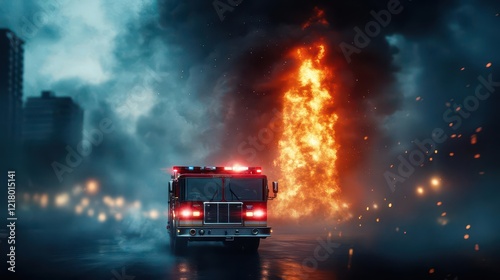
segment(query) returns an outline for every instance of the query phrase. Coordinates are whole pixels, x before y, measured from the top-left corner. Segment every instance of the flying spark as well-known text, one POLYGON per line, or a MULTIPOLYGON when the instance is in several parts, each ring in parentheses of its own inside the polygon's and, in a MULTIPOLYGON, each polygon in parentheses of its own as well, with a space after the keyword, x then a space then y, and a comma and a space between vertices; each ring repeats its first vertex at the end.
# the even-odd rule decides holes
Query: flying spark
POLYGON ((424 188, 422 187, 417 187, 417 190, 416 191, 418 195, 423 195, 424 193, 424 188))

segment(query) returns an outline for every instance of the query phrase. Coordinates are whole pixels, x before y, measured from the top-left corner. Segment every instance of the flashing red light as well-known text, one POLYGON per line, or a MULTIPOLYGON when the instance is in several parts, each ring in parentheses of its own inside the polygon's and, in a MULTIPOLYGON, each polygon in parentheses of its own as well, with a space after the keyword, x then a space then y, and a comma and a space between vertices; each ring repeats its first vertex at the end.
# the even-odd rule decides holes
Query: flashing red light
POLYGON ((200 217, 202 216, 201 211, 197 210, 193 210, 189 208, 185 208, 180 211, 180 216, 185 219, 195 218, 200 217))
POLYGON ((205 166, 206 167, 198 166, 173 166, 172 169, 175 175, 180 175, 190 173, 195 174, 212 173, 216 173, 220 171, 227 173, 255 174, 262 174, 262 167, 252 167, 235 165, 233 166, 225 166, 219 167, 213 166, 209 167, 205 166))
POLYGON ((263 210, 255 210, 254 212, 254 216, 258 218, 263 217, 265 214, 263 210))
POLYGON ((192 213, 193 212, 189 209, 185 209, 181 211, 181 216, 185 218, 187 218, 191 217, 192 213))
POLYGON ((251 211, 247 211, 246 214, 247 217, 250 217, 261 218, 265 216, 265 212, 262 210, 258 209, 258 210, 251 211))
POLYGON ((233 170, 236 171, 246 171, 250 168, 242 166, 241 166, 237 166, 233 167, 233 170))

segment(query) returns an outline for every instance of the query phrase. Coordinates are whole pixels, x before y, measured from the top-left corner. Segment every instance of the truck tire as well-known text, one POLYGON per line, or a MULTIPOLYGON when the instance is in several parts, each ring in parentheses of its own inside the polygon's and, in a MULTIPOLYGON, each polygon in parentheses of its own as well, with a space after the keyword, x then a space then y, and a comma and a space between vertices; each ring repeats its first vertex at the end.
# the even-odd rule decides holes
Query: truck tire
POLYGON ((249 254, 257 252, 260 242, 260 238, 240 238, 230 242, 225 241, 224 244, 229 248, 237 252, 249 253, 249 254))
POLYGON ((243 251, 246 253, 256 253, 260 244, 260 238, 248 238, 243 241, 243 251))
POLYGON ((186 253, 188 240, 184 238, 179 238, 172 234, 170 237, 170 245, 172 253, 176 255, 182 255, 186 253))

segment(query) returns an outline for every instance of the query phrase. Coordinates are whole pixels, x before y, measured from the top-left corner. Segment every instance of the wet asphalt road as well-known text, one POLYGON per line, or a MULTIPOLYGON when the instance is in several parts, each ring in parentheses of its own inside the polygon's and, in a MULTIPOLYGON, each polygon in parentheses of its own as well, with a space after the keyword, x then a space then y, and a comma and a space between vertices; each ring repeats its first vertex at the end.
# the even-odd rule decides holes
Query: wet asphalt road
POLYGON ((49 229, 25 230, 19 235, 15 274, 9 273, 5 279, 124 279, 132 280, 149 279, 444 279, 497 279, 499 270, 496 263, 492 259, 474 258, 467 256, 432 257, 421 260, 404 261, 394 257, 385 257, 365 244, 347 236, 329 238, 327 234, 310 233, 306 234, 288 234, 277 229, 272 237, 262 241, 258 253, 251 255, 233 252, 217 242, 190 243, 188 250, 184 256, 175 256, 170 253, 167 234, 153 238, 145 236, 97 236, 87 232, 74 231, 63 233, 59 230, 49 229), (488 273, 489 277, 479 278, 480 273, 488 273), (429 273, 430 268, 435 268, 434 273, 429 273))

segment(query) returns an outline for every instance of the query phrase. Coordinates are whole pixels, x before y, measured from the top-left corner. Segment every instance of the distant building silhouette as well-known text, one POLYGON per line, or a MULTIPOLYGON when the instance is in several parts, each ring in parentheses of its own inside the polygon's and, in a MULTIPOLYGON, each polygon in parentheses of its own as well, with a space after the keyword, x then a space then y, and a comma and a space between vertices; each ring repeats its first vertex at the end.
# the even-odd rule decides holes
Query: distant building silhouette
POLYGON ((69 97, 56 97, 53 91, 43 91, 41 97, 28 97, 24 110, 23 138, 27 144, 59 146, 64 147, 68 145, 74 146, 82 140, 83 120, 83 110, 69 97))
POLYGON ((23 48, 24 42, 11 31, 8 29, 0 29, 0 127, 2 142, 2 154, 8 151, 4 149, 11 150, 13 145, 19 141, 21 136, 22 112, 23 80, 23 48))
POLYGON ((31 180, 35 183, 44 185, 56 183, 55 178, 54 171, 50 165, 55 161, 63 161, 68 152, 67 147, 75 148, 82 141, 83 121, 83 110, 69 97, 56 97, 54 93, 50 91, 43 91, 40 97, 29 97, 26 102, 24 108, 23 139, 24 137, 24 161, 31 180))

